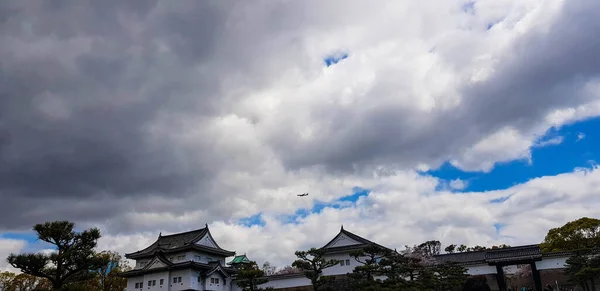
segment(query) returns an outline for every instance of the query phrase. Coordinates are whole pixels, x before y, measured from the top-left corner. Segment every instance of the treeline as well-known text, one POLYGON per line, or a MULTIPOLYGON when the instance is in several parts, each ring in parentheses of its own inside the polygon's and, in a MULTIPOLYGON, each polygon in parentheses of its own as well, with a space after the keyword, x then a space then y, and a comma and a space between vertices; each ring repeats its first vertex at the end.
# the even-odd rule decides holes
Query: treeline
POLYGON ((338 260, 326 259, 324 250, 313 248, 309 250, 296 252, 297 259, 293 264, 278 271, 267 263, 264 264, 262 269, 253 261, 241 268, 236 280, 237 284, 246 291, 270 290, 259 286, 268 282, 268 275, 301 273, 309 279, 314 290, 348 291, 371 290, 385 290, 454 291, 462 290, 468 276, 465 268, 455 263, 449 262, 438 263, 433 257, 439 253, 441 245, 438 241, 429 241, 413 247, 408 247, 400 252, 376 246, 371 246, 352 252, 350 257, 360 264, 345 278, 335 278, 331 276, 323 276, 323 271, 340 263, 338 260))
MULTIPOLYGON (((344 278, 337 278, 323 275, 322 271, 342 262, 325 258, 324 250, 313 248, 309 250, 295 252, 297 259, 293 264, 278 271, 269 265, 262 267, 270 274, 300 272, 310 280, 314 290, 381 291, 403 290, 410 291, 452 291, 465 290, 468 275, 465 268, 455 263, 436 261, 435 256, 441 253, 441 243, 437 241, 428 241, 399 252, 376 246, 369 247, 353 252, 350 256, 360 264, 344 278)), ((38 239, 53 245, 54 252, 48 253, 11 254, 7 259, 8 263, 23 273, 19 275, 7 272, 0 273, 0 291, 44 291, 49 290, 72 291, 86 290, 97 291, 123 291, 126 287, 126 279, 119 277, 118 273, 131 269, 117 253, 107 251, 101 252, 94 251, 101 233, 96 227, 80 232, 74 231, 74 224, 65 220, 34 225, 34 229, 37 233, 38 239)), ((571 281, 577 284, 585 291, 597 291, 595 287, 600 280, 600 220, 585 217, 568 223, 561 227, 551 229, 540 246, 543 252, 555 252, 568 251, 572 255, 567 261, 565 272, 571 281)), ((266 271, 261 269, 253 262, 241 268, 237 276, 236 283, 245 290, 253 291, 262 290, 258 286, 267 282, 266 271)), ((451 245, 445 248, 446 253, 483 250, 483 247, 467 247, 451 245)), ((502 245, 490 248, 501 248, 509 246, 502 245)))
POLYGON ((440 262, 435 260, 433 256, 437 255, 441 246, 438 241, 430 241, 414 247, 407 247, 402 251, 391 250, 377 246, 371 246, 355 251, 350 254, 353 259, 360 264, 344 278, 335 278, 328 276, 322 276, 324 270, 338 264, 338 260, 326 260, 324 250, 313 248, 307 251, 296 252, 297 259, 292 265, 302 270, 305 276, 310 280, 314 290, 346 290, 350 291, 369 290, 384 290, 455 291, 462 290, 468 276, 464 267, 452 262, 440 262))
POLYGON ((9 272, 0 273, 0 291, 44 291, 49 290, 72 291, 122 291, 126 289, 127 280, 118 276, 119 273, 130 269, 127 263, 118 253, 108 251, 96 252, 95 248, 101 232, 95 227, 81 232, 74 231, 74 224, 67 221, 57 221, 34 225, 34 229, 37 233, 38 239, 53 245, 54 252, 47 253, 10 254, 7 259, 8 263, 23 272, 19 275, 9 272))
MULTIPOLYGON (((442 291, 477 290, 490 290, 485 281, 480 278, 469 278, 464 267, 452 262, 436 261, 435 256, 440 255, 442 246, 439 241, 433 240, 411 247, 406 246, 401 252, 373 246, 351 253, 352 258, 360 264, 344 278, 339 278, 323 275, 323 271, 340 263, 340 261, 325 258, 324 250, 313 248, 309 250, 296 252, 297 260, 290 266, 283 268, 289 273, 303 273, 311 282, 314 291, 320 291, 442 291)), ((555 252, 568 251, 572 256, 567 260, 565 271, 569 281, 578 285, 585 291, 597 291, 596 286, 600 279, 600 220, 585 217, 569 222, 561 227, 551 229, 540 246, 543 252, 555 252)), ((261 290, 260 285, 269 281, 265 275, 277 274, 277 270, 266 263, 261 271, 254 261, 245 271, 241 271, 238 277, 246 279, 239 283, 244 290, 261 290)), ((452 245, 447 246, 444 251, 449 254, 457 252, 478 251, 511 247, 503 243, 502 245, 489 247, 476 246, 472 247, 452 245)), ((520 270, 519 275, 527 274, 531 275, 531 270, 520 270)))

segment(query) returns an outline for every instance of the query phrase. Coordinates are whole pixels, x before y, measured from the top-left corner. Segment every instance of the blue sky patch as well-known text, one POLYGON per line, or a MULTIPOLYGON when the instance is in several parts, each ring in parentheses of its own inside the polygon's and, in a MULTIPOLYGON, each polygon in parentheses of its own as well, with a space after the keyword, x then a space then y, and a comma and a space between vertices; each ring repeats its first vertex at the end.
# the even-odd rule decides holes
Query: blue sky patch
POLYGON ((546 176, 552 176, 573 171, 577 168, 592 168, 600 158, 600 137, 595 133, 600 132, 600 118, 593 118, 565 126, 557 130, 553 129, 549 130, 546 135, 535 142, 536 146, 531 147, 532 159, 531 165, 526 161, 520 160, 504 163, 499 163, 488 173, 463 171, 446 162, 440 168, 422 173, 433 176, 448 182, 457 179, 461 179, 467 183, 463 191, 483 191, 505 189, 528 181, 534 178, 546 176))
POLYGON ((265 222, 262 217, 262 213, 259 213, 252 216, 245 218, 239 220, 239 224, 249 227, 256 225, 260 226, 264 226, 265 224, 265 222))
POLYGON ((8 232, 6 233, 2 233, 0 234, 0 238, 7 239, 24 240, 28 242, 29 243, 33 243, 37 241, 38 239, 37 235, 33 232, 8 232))
POLYGON ((470 14, 474 14, 474 9, 475 1, 469 1, 471 2, 467 2, 462 5, 462 9, 465 13, 470 14))
POLYGON ((367 196, 370 192, 370 190, 361 188, 359 187, 354 187, 353 190, 353 194, 341 197, 341 198, 336 201, 345 202, 356 202, 360 197, 367 196))
POLYGON ((493 204, 497 204, 502 203, 508 200, 512 196, 504 196, 506 197, 502 197, 490 200, 489 202, 493 204))
POLYGON ((494 227, 496 231, 496 234, 499 234, 502 228, 504 228, 506 225, 502 223, 498 223, 494 224, 494 227))
POLYGON ((348 58, 348 53, 340 53, 342 54, 338 54, 330 55, 324 58, 325 65, 328 67, 332 65, 336 64, 342 60, 348 58))
POLYGON ((358 187, 354 187, 352 194, 344 196, 336 200, 329 202, 325 202, 316 200, 313 205, 311 209, 304 208, 296 210, 295 214, 289 215, 283 215, 277 218, 284 223, 290 223, 297 224, 302 219, 307 217, 308 215, 321 213, 325 208, 329 208, 338 209, 350 207, 356 203, 361 197, 368 196, 370 190, 358 187))

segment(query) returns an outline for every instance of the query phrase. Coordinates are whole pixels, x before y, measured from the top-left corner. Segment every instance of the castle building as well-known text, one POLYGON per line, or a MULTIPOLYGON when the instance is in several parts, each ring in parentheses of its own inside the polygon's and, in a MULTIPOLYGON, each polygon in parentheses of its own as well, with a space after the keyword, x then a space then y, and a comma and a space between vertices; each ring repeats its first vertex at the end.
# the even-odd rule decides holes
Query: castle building
MULTIPOLYGON (((204 290, 239 291, 235 278, 239 268, 251 262, 245 254, 236 256, 235 252, 222 249, 214 240, 207 225, 201 229, 166 236, 160 235, 154 243, 143 249, 124 256, 136 262, 134 269, 120 274, 128 279, 126 291, 200 291, 204 290), (234 258, 226 264, 225 260, 230 257, 234 258)), ((539 245, 528 245, 498 249, 438 255, 434 257, 438 262, 455 262, 465 266, 468 275, 486 276, 492 290, 505 290, 513 287, 507 278, 510 267, 527 266, 531 271, 530 284, 539 289, 547 284, 567 287, 564 269, 566 261, 572 254, 566 252, 545 254, 541 252, 539 245)), ((324 258, 338 260, 338 264, 322 271, 324 276, 342 277, 350 273, 360 264, 350 254, 354 251, 373 245, 391 250, 385 247, 346 230, 342 227, 337 235, 320 249, 325 251, 324 258)), ((311 282, 301 273, 266 276, 268 282, 259 286, 263 288, 271 287, 281 291, 312 291, 311 282)))
MULTIPOLYGON (((238 290, 232 283, 236 273, 235 263, 230 266, 225 265, 225 258, 235 256, 235 252, 223 249, 214 241, 207 224, 205 228, 171 235, 160 235, 154 243, 144 249, 124 255, 127 259, 135 260, 135 268, 120 275, 128 279, 126 291, 151 291, 155 290, 168 291, 214 290, 225 291, 238 290)), ((244 263, 241 258, 239 263, 244 263)))
MULTIPOLYGON (((360 263, 356 261, 354 257, 350 255, 353 251, 362 249, 368 246, 374 245, 385 249, 392 250, 384 246, 378 244, 346 230, 342 227, 336 236, 322 247, 320 249, 324 250, 324 258, 328 260, 337 260, 339 264, 323 270, 323 276, 345 277, 347 273, 351 273, 360 263)), ((261 288, 272 287, 277 290, 294 291, 307 290, 311 290, 311 282, 302 273, 296 274, 273 275, 267 277, 270 282, 260 285, 261 288)))

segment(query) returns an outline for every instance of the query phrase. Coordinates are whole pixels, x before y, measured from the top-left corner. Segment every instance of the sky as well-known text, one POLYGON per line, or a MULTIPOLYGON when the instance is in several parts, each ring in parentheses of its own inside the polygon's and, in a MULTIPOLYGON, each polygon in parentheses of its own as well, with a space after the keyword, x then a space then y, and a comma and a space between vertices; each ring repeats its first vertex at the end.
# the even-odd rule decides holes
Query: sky
POLYGON ((600 158, 600 38, 593 37, 600 28, 600 1, 588 0, 479 0, 381 1, 378 6, 366 1, 158 1, 0 1, 0 270, 10 269, 4 258, 11 252, 47 251, 49 246, 37 241, 32 225, 51 220, 73 220, 79 230, 97 226, 103 235, 97 248, 126 254, 151 244, 158 235, 208 227, 222 248, 248 254, 250 259, 282 267, 294 261, 294 251, 325 245, 341 228, 395 249, 433 239, 449 244, 486 245, 540 243, 549 229, 584 216, 598 216, 600 173, 596 163, 600 158))

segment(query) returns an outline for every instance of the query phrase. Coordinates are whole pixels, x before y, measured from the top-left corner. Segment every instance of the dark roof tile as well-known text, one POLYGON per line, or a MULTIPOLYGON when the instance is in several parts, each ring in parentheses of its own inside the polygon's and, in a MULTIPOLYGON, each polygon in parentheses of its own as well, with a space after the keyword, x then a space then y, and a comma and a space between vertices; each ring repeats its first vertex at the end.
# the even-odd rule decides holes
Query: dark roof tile
POLYGON ((391 249, 381 245, 350 232, 346 230, 342 227, 340 232, 331 240, 320 249, 326 249, 326 252, 332 252, 345 251, 359 249, 366 246, 371 245, 379 246, 384 249, 391 250, 391 249), (352 239, 360 243, 356 245, 350 245, 338 247, 327 247, 331 244, 342 234, 343 234, 352 239))
POLYGON ((151 256, 159 251, 167 253, 171 251, 180 250, 189 247, 209 251, 214 251, 218 253, 230 256, 235 252, 233 252, 222 249, 216 244, 216 248, 209 247, 193 244, 198 241, 206 235, 211 235, 207 225, 205 228, 169 235, 159 235, 158 239, 153 244, 142 250, 133 253, 125 254, 126 258, 138 258, 151 256))

